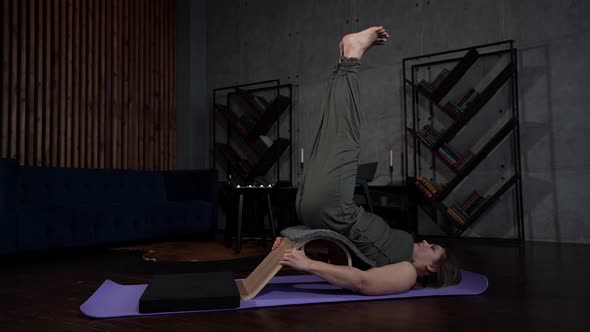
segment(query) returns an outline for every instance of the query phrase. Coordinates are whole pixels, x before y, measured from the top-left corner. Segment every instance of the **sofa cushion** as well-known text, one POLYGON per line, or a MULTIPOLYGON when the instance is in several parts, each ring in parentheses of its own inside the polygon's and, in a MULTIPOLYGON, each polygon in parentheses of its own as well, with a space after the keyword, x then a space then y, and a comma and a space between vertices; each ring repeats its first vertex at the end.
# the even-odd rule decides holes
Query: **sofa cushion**
POLYGON ((73 206, 30 207, 16 211, 16 223, 17 245, 18 249, 25 251, 114 243, 202 232, 207 232, 211 230, 211 206, 209 202, 196 201, 192 202, 165 202, 147 205, 139 204, 122 205, 116 204, 100 206, 73 206))
POLYGON ((125 171, 94 169, 75 169, 32 167, 21 167, 18 185, 18 204, 41 207, 62 206, 68 206, 74 204, 81 204, 91 206, 101 206, 105 204, 144 203, 153 203, 166 201, 166 192, 162 175, 158 172, 147 172, 125 171))
POLYGON ((12 209, 0 209, 0 253, 8 253, 16 251, 16 210, 12 209))
POLYGON ((18 174, 18 165, 16 161, 11 159, 0 159, 0 209, 9 209, 13 207, 15 203, 17 178, 18 174))

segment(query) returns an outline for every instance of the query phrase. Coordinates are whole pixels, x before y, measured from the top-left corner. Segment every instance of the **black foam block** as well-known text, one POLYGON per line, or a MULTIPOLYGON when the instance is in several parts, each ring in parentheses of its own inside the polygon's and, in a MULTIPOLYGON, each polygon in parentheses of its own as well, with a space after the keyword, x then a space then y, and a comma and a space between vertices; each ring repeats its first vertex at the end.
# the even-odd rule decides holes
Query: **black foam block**
POLYGON ((196 273, 163 275, 155 276, 149 284, 139 300, 139 313, 145 313, 168 312, 215 309, 236 308, 240 306, 240 295, 235 281, 231 272, 209 272, 205 273, 196 273))

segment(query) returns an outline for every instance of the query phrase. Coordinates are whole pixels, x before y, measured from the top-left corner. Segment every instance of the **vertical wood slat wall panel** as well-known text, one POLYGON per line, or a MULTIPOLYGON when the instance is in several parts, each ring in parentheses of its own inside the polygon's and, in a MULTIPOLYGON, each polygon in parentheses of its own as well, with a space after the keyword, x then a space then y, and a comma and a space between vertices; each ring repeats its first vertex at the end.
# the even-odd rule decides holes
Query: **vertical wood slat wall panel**
POLYGON ((71 167, 71 153, 73 140, 72 133, 72 110, 73 108, 72 103, 73 99, 72 92, 73 86, 72 82, 73 74, 73 18, 73 4, 72 0, 68 0, 66 7, 66 63, 66 94, 65 117, 65 144, 64 149, 65 167, 71 167))
POLYGON ((156 6, 152 6, 151 9, 152 13, 150 16, 152 22, 150 26, 151 30, 150 47, 152 50, 150 60, 150 71, 151 77, 149 81, 150 85, 150 96, 151 94, 150 103, 151 103, 150 110, 150 126, 149 131, 150 139, 149 152, 150 156, 149 161, 151 170, 155 168, 155 163, 156 159, 155 152, 155 146, 157 133, 156 118, 158 110, 157 109, 157 93, 156 89, 157 71, 157 48, 155 41, 157 37, 156 33, 158 22, 156 6))
MULTIPOLYGON (((143 115, 146 107, 145 91, 144 86, 144 79, 146 75, 146 69, 144 65, 145 61, 145 53, 139 53, 138 57, 139 65, 139 95, 137 115, 138 115, 137 122, 139 126, 138 135, 138 161, 139 165, 146 165, 144 157, 144 130, 145 124, 143 115)), ((139 18, 139 25, 138 36, 139 44, 138 49, 146 49, 145 36, 146 36, 145 31, 145 6, 142 6, 142 2, 138 2, 139 18)))
POLYGON ((103 0, 105 4, 105 34, 101 41, 104 42, 105 48, 104 52, 105 60, 105 73, 104 80, 105 92, 103 114, 103 120, 104 118, 103 126, 101 130, 104 140, 104 162, 105 168, 112 164, 112 140, 112 126, 111 122, 112 108, 112 41, 112 0, 103 0))
POLYGON ((39 56, 33 57, 35 64, 36 81, 34 90, 35 96, 35 115, 34 119, 35 124, 33 128, 34 144, 34 155, 35 153, 34 164, 41 167, 42 163, 43 144, 42 146, 43 126, 43 107, 44 103, 43 95, 44 89, 42 89, 43 79, 43 61, 44 32, 42 29, 44 25, 43 5, 44 1, 38 1, 35 13, 37 22, 36 23, 36 34, 37 32, 36 46, 37 52, 39 52, 39 56))
POLYGON ((105 44, 106 22, 105 18, 106 14, 106 5, 104 0, 99 0, 99 13, 98 17, 99 37, 99 73, 98 86, 97 88, 99 92, 98 115, 98 158, 98 165, 101 169, 105 167, 104 158, 105 152, 104 131, 106 100, 105 89, 106 91, 105 66, 106 68, 105 44))
POLYGON ((60 37, 60 47, 59 51, 60 57, 59 66, 60 70, 59 81, 59 109, 58 113, 59 123, 59 127, 57 131, 59 132, 59 143, 58 148, 59 162, 57 166, 66 167, 65 149, 67 128, 66 129, 67 102, 66 97, 67 67, 67 34, 66 30, 67 10, 67 3, 60 3, 60 15, 59 19, 60 27, 59 33, 60 37))
POLYGON ((58 166, 59 154, 59 78, 60 68, 59 63, 60 45, 59 24, 60 15, 59 17, 60 8, 58 0, 52 0, 52 6, 53 10, 52 15, 52 54, 51 58, 52 68, 52 87, 51 96, 52 100, 51 115, 51 153, 50 165, 54 166, 58 166))
MULTIPOLYGON (((170 49, 171 38, 165 37, 169 35, 170 18, 166 15, 164 17, 163 43, 163 63, 164 79, 162 80, 164 97, 163 98, 163 106, 164 110, 169 109, 170 105, 168 105, 169 95, 169 83, 170 77, 169 72, 170 68, 169 63, 170 59, 169 52, 165 51, 170 49)), ((169 136, 167 128, 169 128, 169 123, 167 113, 164 111, 162 115, 163 119, 162 125, 165 130, 163 131, 164 141, 162 145, 163 149, 164 169, 170 169, 170 164, 168 150, 169 152, 169 136)), ((164 2, 164 12, 168 12, 170 7, 169 2, 164 2)))
POLYGON ((43 11, 44 3, 43 1, 37 1, 37 6, 35 12, 37 19, 36 29, 37 33, 37 39, 35 43, 35 49, 38 55, 39 56, 34 57, 35 65, 36 81, 34 90, 35 96, 35 126, 33 132, 34 139, 35 139, 33 152, 35 155, 35 165, 40 167, 43 163, 43 108, 44 100, 43 95, 44 87, 43 77, 44 69, 43 71, 44 37, 45 37, 43 29, 45 19, 43 11))
POLYGON ((159 45, 157 49, 158 55, 158 63, 157 67, 160 74, 156 82, 158 85, 158 131, 159 135, 158 144, 158 162, 157 169, 163 169, 167 167, 164 164, 164 120, 162 116, 164 113, 164 31, 164 2, 160 2, 158 10, 160 14, 160 24, 158 30, 158 38, 156 39, 159 45))
MULTIPOLYGON (((2 53, 2 104, 0 107, 5 111, 0 113, 0 128, 1 132, 0 141, 0 156, 8 156, 9 136, 8 131, 10 99, 10 53, 7 51, 2 53)), ((2 24, 1 28, 2 32, 2 50, 9 50, 10 46, 10 25, 11 19, 10 4, 8 0, 3 0, 2 5, 2 24)))
POLYGON ((41 165, 50 165, 51 137, 51 111, 51 75, 52 71, 51 60, 52 56, 51 55, 52 50, 51 48, 52 42, 51 27, 52 21, 51 17, 52 9, 52 5, 51 1, 44 1, 43 14, 45 18, 42 31, 43 29, 45 36, 45 40, 42 67, 41 67, 44 72, 44 82, 43 93, 44 97, 43 108, 43 130, 42 139, 43 149, 41 165))
POLYGON ((25 138, 24 143, 25 153, 25 163, 34 164, 34 113, 35 109, 34 98, 34 89, 35 77, 34 66, 35 64, 33 55, 35 47, 35 0, 27 0, 28 9, 26 14, 28 18, 34 18, 27 20, 27 40, 26 73, 27 71, 25 101, 26 105, 25 110, 25 119, 24 123, 25 129, 25 138))
MULTIPOLYGON (((174 20, 171 24, 171 34, 172 36, 171 41, 173 44, 169 51, 172 52, 172 56, 171 61, 173 66, 171 72, 173 76, 170 80, 173 86, 172 91, 173 94, 170 99, 172 104, 172 109, 176 110, 176 100, 175 96, 176 92, 176 74, 177 69, 176 64, 176 37, 175 20, 174 16, 174 20)), ((170 150, 172 154, 171 158, 173 167, 175 167, 176 163, 176 111, 168 112, 172 119, 170 124, 171 136, 172 144, 171 142, 170 150)), ((175 1, 171 1, 172 7, 171 13, 176 13, 175 1)))
POLYGON ((11 1, 12 10, 11 21, 11 32, 10 49, 6 50, 10 52, 10 87, 11 85, 10 94, 10 107, 9 135, 9 154, 10 158, 15 159, 17 158, 17 147, 16 143, 17 133, 17 121, 18 99, 17 95, 18 91, 18 82, 17 78, 18 68, 18 21, 19 16, 18 13, 18 5, 16 1, 11 1))
POLYGON ((80 105, 80 97, 81 93, 80 84, 80 70, 81 66, 80 51, 80 0, 74 0, 73 5, 73 27, 72 32, 73 36, 72 55, 73 62, 72 91, 72 104, 71 117, 72 121, 71 128, 72 139, 71 162, 70 166, 75 168, 80 167, 79 161, 80 141, 80 105))
POLYGON ((18 132, 16 144, 17 148, 16 152, 18 163, 25 164, 24 156, 25 148, 24 144, 25 138, 25 128, 24 123, 25 117, 26 95, 25 97, 26 89, 26 56, 27 52, 26 47, 26 33, 27 29, 26 20, 26 9, 27 2, 23 1, 18 3, 19 7, 19 15, 20 17, 18 34, 19 54, 18 59, 19 69, 17 79, 19 88, 18 95, 18 103, 17 132, 18 132))
POLYGON ((137 21, 138 23, 137 15, 133 15, 132 13, 137 13, 136 0, 128 0, 129 14, 129 28, 130 36, 129 40, 130 60, 130 86, 129 96, 130 100, 129 113, 129 142, 127 145, 129 149, 129 153, 128 157, 129 161, 129 167, 133 169, 137 164, 137 115, 137 107, 138 91, 137 87, 138 79, 137 58, 138 54, 137 37, 137 21))
POLYGON ((115 1, 112 5, 112 14, 113 19, 112 26, 112 37, 111 41, 112 47, 112 92, 111 112, 110 113, 112 118, 111 125, 111 142, 110 146, 112 146, 111 153, 111 167, 119 168, 117 155, 119 150, 120 142, 120 136, 118 132, 120 124, 119 116, 120 112, 118 98, 118 89, 120 88, 119 79, 119 70, 118 66, 119 58, 119 50, 118 45, 119 39, 118 28, 119 22, 118 18, 121 14, 118 9, 120 1, 115 1))
POLYGON ((93 94, 94 96, 92 125, 93 129, 92 134, 92 144, 91 148, 92 154, 92 165, 100 168, 99 155, 99 150, 101 150, 99 143, 99 137, 100 107, 101 103, 100 94, 101 89, 100 86, 101 79, 100 70, 100 28, 101 4, 102 0, 94 0, 94 41, 94 81, 93 94))
MULTIPOLYGON (((176 76, 172 71, 173 70, 172 63, 174 60, 174 54, 172 49, 176 44, 172 33, 175 28, 175 21, 168 15, 166 15, 167 23, 165 38, 166 44, 166 73, 167 77, 165 82, 166 86, 166 101, 165 106, 166 110, 172 109, 172 99, 176 97, 172 90, 172 80, 174 80, 176 76)), ((166 136, 165 156, 168 170, 174 168, 171 158, 172 143, 171 139, 172 125, 170 117, 170 112, 165 112, 166 124, 165 126, 166 130, 165 136, 166 136)), ((166 12, 174 12, 173 8, 169 2, 166 2, 166 12)))
POLYGON ((131 0, 2 0, 2 21, 0 25, 1 50, 0 157, 16 159, 20 165, 63 167, 74 167, 161 170, 174 169, 176 156, 175 92, 175 1, 161 0, 145 1, 131 0))
POLYGON ((87 59, 87 45, 86 41, 87 39, 86 32, 88 31, 87 20, 87 13, 86 0, 79 0, 80 18, 80 48, 79 52, 80 60, 80 79, 79 118, 79 138, 77 154, 78 164, 81 168, 86 167, 86 160, 85 156, 86 148, 86 115, 88 111, 87 98, 87 85, 86 80, 88 68, 87 59))
POLYGON ((156 112, 155 105, 154 85, 155 69, 154 63, 155 61, 155 46, 153 42, 156 37, 154 32, 155 32, 156 21, 155 16, 155 8, 152 6, 147 8, 149 9, 148 17, 149 19, 147 23, 149 31, 148 48, 152 50, 148 57, 148 74, 149 76, 147 81, 148 85, 148 99, 147 120, 148 128, 146 128, 146 134, 148 138, 147 151, 148 164, 149 170, 153 168, 154 155, 153 150, 155 126, 154 125, 154 116, 156 112))
POLYGON ((130 71, 129 44, 129 10, 128 12, 129 1, 123 1, 122 8, 121 23, 122 21, 122 41, 123 45, 121 66, 123 78, 122 79, 122 102, 123 104, 121 108, 123 113, 122 118, 123 123, 121 130, 121 168, 126 169, 129 167, 128 159, 129 153, 129 113, 130 109, 129 96, 129 75, 130 71))

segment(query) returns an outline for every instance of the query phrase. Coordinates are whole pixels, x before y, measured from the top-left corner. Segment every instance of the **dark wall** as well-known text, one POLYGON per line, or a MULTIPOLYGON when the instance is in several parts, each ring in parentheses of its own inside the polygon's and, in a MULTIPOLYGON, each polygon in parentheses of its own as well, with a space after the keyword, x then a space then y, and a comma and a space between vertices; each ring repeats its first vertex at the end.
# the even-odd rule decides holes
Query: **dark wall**
POLYGON ((177 0, 177 34, 176 38, 177 48, 176 60, 178 65, 177 70, 177 138, 178 158, 176 168, 181 169, 198 169, 208 167, 209 121, 207 102, 206 61, 207 38, 206 33, 206 0, 177 0))

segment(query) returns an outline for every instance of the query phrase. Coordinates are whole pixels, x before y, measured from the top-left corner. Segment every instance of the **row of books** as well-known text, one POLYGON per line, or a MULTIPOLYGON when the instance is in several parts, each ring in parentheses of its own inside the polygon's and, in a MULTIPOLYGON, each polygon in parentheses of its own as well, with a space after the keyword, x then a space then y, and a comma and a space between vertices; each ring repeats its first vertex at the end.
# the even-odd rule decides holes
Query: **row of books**
POLYGON ((463 96, 458 102, 453 101, 449 101, 443 106, 442 111, 452 118, 456 120, 460 119, 460 118, 464 117, 469 108, 477 99, 481 94, 471 87, 463 96))
POLYGON ((437 154, 451 166, 457 171, 462 171, 465 166, 473 159, 475 155, 469 150, 468 150, 460 156, 459 156, 454 152, 447 147, 447 148, 444 146, 437 150, 437 154))
POLYGON ((442 139, 442 135, 435 129, 430 125, 428 124, 423 127, 419 132, 416 132, 417 136, 424 142, 425 142, 427 146, 432 149, 433 147, 439 143, 442 139))
POLYGON ((442 68, 444 69, 440 72, 432 83, 425 80, 423 80, 418 84, 418 88, 422 89, 427 95, 432 95, 434 92, 440 85, 445 79, 448 76, 449 72, 446 68, 442 68))
POLYGON ((238 95, 243 103, 248 97, 249 102, 235 105, 231 108, 228 106, 217 104, 216 107, 222 115, 229 119, 232 124, 245 139, 253 139, 258 137, 258 135, 264 135, 269 131, 276 121, 279 116, 288 108, 291 103, 291 98, 281 95, 278 96, 270 103, 262 97, 251 94, 245 90, 238 90, 243 92, 238 95))
POLYGON ((473 213, 482 205, 485 200, 477 191, 473 191, 463 203, 456 203, 449 207, 448 206, 447 213, 461 225, 465 225, 473 213))
MULTIPOLYGON (((499 119, 473 144, 471 148, 461 155, 459 155, 447 145, 443 145, 437 152, 441 158, 442 158, 459 171, 461 171, 499 132, 506 126, 514 122, 510 112, 505 112, 505 114, 499 119)), ((441 135, 434 129, 430 125, 426 125, 422 130, 416 133, 416 135, 432 148, 435 144, 441 140, 441 135)))
POLYGON ((438 188, 433 184, 425 177, 421 176, 416 179, 415 184, 418 189, 423 192, 426 197, 430 199, 434 197, 439 193, 441 189, 438 188))
POLYGON ((216 104, 215 107, 225 118, 229 120, 232 125, 241 135, 245 137, 250 134, 248 127, 241 118, 236 115, 229 107, 220 104, 216 104))
POLYGON ((456 203, 447 209, 448 214, 461 224, 465 224, 466 221, 478 211, 483 204, 499 192, 505 185, 510 183, 510 181, 515 181, 514 176, 510 176, 508 172, 502 176, 500 180, 493 184, 485 193, 481 194, 476 191, 472 192, 463 203, 456 203))
MULTIPOLYGON (((451 166, 457 170, 460 171, 465 167, 474 156, 474 155, 471 151, 467 151, 461 155, 454 151, 449 145, 443 144, 437 151, 438 155, 451 166)), ((426 125, 418 132, 415 133, 431 148, 435 145, 442 140, 442 135, 435 129, 430 125, 426 125)))
POLYGON ((266 99, 261 96, 255 95, 244 89, 237 88, 236 91, 238 95, 247 105, 244 109, 249 115, 255 119, 254 121, 258 120, 265 111, 269 103, 266 99))
MULTIPOLYGON (((252 117, 245 113, 238 117, 238 115, 225 105, 217 104, 216 107, 219 112, 227 118, 241 135, 245 137, 250 137, 256 125, 256 120, 252 118, 252 117)), ((258 138, 269 147, 272 145, 272 141, 265 135, 258 135, 258 138)))

